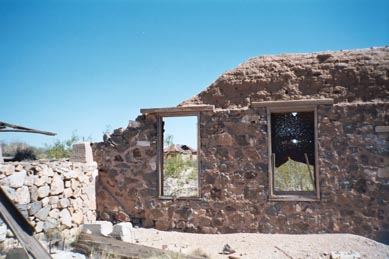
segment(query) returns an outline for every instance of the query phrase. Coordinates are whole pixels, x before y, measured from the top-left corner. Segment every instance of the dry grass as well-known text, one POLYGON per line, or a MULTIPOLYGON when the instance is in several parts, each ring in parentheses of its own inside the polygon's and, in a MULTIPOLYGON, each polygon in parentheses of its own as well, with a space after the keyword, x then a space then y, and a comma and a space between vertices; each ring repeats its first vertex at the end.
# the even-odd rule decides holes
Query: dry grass
POLYGON ((191 255, 202 258, 207 259, 212 259, 209 254, 208 254, 201 249, 199 248, 196 249, 191 252, 191 255))

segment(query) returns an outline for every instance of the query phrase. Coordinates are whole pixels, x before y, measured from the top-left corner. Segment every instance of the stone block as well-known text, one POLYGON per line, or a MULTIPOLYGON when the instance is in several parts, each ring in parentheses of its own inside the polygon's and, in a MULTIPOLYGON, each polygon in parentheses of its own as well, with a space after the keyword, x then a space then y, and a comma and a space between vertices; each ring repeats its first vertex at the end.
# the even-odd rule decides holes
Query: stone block
POLYGON ((71 197, 73 194, 73 192, 71 188, 66 188, 64 191, 64 197, 67 198, 71 197))
POLYGON ((118 221, 125 222, 129 222, 131 219, 128 214, 123 211, 118 211, 118 212, 116 216, 118 221))
POLYGON ((233 140, 230 134, 229 134, 225 132, 224 133, 217 135, 216 134, 216 139, 217 145, 228 146, 234 145, 233 144, 233 140))
POLYGON ((58 209, 53 209, 49 212, 49 216, 53 218, 59 218, 60 212, 60 210, 58 209))
POLYGON ((380 133, 388 133, 389 131, 389 126, 376 126, 375 128, 375 132, 380 133))
POLYGON ((91 146, 89 142, 85 142, 81 143, 77 143, 73 145, 72 156, 71 154, 70 161, 74 162, 91 163, 93 162, 93 155, 91 146))
POLYGON ((84 216, 82 211, 78 210, 79 211, 74 212, 72 216, 72 220, 75 224, 79 225, 79 224, 83 223, 84 216))
POLYGON ((0 174, 3 175, 8 176, 12 174, 14 172, 15 168, 13 165, 9 164, 0 164, 0 174))
POLYGON ((29 190, 27 186, 22 186, 16 190, 15 197, 15 202, 18 204, 28 204, 30 201, 30 194, 29 190))
POLYGON ((36 201, 30 204, 29 215, 34 215, 42 208, 41 203, 42 202, 36 201))
POLYGON ((45 184, 48 184, 49 177, 46 175, 42 175, 39 177, 36 176, 34 179, 34 184, 38 187, 39 187, 45 184))
POLYGON ((39 187, 37 191, 38 196, 39 198, 43 198, 48 196, 50 192, 50 190, 49 186, 45 185, 40 187, 39 187))
POLYGON ((143 227, 146 228, 150 228, 154 227, 155 224, 153 220, 147 218, 143 220, 142 223, 143 227))
POLYGON ((377 174, 378 178, 389 178, 389 168, 379 168, 377 174))
POLYGON ((115 238, 122 241, 127 242, 134 242, 134 236, 133 227, 131 223, 129 222, 124 222, 114 225, 112 233, 110 235, 115 238))
POLYGON ((113 229, 113 226, 111 222, 107 221, 95 221, 94 223, 88 224, 84 224, 82 228, 82 232, 90 233, 91 234, 107 236, 112 233, 113 229))
POLYGON ((69 211, 67 209, 63 209, 59 214, 60 218, 60 222, 65 226, 70 228, 72 225, 72 218, 69 211))
POLYGON ((53 205, 57 205, 57 204, 59 201, 59 197, 57 196, 50 196, 49 199, 49 204, 53 206, 53 205))
POLYGON ((7 181, 9 186, 13 188, 18 188, 23 186, 26 176, 26 171, 24 170, 22 170, 18 172, 14 172, 11 176, 8 177, 7 181))
POLYGON ((33 175, 29 175, 27 174, 25 178, 24 185, 30 186, 29 187, 33 185, 35 180, 35 176, 33 175))
POLYGON ((42 200, 40 200, 42 204, 43 208, 44 207, 49 204, 49 197, 47 197, 43 198, 42 200))
POLYGON ((64 190, 64 182, 62 178, 57 174, 55 174, 52 181, 50 192, 51 195, 57 195, 63 192, 64 190))
POLYGON ((35 215, 35 216, 41 220, 46 220, 46 218, 47 218, 50 211, 51 207, 52 206, 48 205, 44 207, 38 211, 35 215))
POLYGON ((96 221, 96 215, 95 211, 93 211, 89 210, 88 212, 87 210, 85 222, 92 222, 96 221))
POLYGON ((170 230, 170 229, 172 226, 172 222, 171 222, 167 220, 158 220, 157 222, 156 220, 155 228, 159 230, 164 231, 170 230))
POLYGON ((50 229, 56 228, 58 225, 57 219, 51 217, 47 217, 45 221, 43 226, 43 230, 46 232, 50 229))
POLYGON ((70 203, 69 199, 65 198, 63 198, 59 200, 59 204, 58 202, 60 208, 67 208, 70 204, 70 203))
POLYGON ((38 221, 35 227, 36 234, 37 233, 39 233, 43 231, 44 223, 42 221, 38 221))
POLYGON ((137 141, 137 145, 136 143, 137 146, 146 147, 150 147, 150 141, 137 141))
POLYGON ((128 128, 139 128, 141 125, 141 123, 137 121, 130 120, 128 124, 128 128))

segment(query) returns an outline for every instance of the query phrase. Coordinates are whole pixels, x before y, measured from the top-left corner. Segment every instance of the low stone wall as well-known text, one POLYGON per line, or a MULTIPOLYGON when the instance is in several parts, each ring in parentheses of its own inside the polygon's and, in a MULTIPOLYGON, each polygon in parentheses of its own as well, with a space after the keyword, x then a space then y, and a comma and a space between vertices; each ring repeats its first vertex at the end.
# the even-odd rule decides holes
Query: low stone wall
MULTIPOLYGON (((35 228, 37 238, 42 240, 46 238, 45 235, 54 229, 60 231, 62 237, 68 240, 76 235, 81 224, 95 221, 96 200, 95 197, 95 178, 97 174, 97 167, 96 163, 87 163, 71 162, 63 160, 56 161, 42 161, 22 162, 4 163, 0 164, 0 183, 3 189, 14 203, 35 228)), ((14 241, 11 234, 4 222, 0 226, 0 245, 7 248, 14 241)))

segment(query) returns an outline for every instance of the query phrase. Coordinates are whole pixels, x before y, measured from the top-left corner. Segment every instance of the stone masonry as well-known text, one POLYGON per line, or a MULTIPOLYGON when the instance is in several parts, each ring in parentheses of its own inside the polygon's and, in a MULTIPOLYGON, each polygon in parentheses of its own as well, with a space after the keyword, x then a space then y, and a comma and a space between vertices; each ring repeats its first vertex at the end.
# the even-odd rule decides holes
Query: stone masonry
MULTIPOLYGON (((96 163, 88 163, 70 162, 63 160, 51 161, 12 162, 0 164, 0 183, 3 189, 22 213, 30 222, 35 229, 36 237, 41 240, 47 240, 45 235, 53 229, 60 231, 63 238, 65 238, 69 241, 76 236, 80 226, 84 223, 92 222, 96 220, 95 213, 96 208, 95 193, 95 177, 97 174, 97 167, 96 163)), ((8 229, 3 221, 0 225, 0 241, 1 247, 7 249, 13 245, 12 232, 8 229)))
POLYGON ((94 157, 98 165, 99 174, 96 182, 97 204, 97 217, 102 220, 127 221, 162 230, 177 230, 189 232, 216 233, 250 232, 273 233, 354 233, 388 243, 389 219, 389 133, 375 131, 376 126, 389 126, 389 47, 361 50, 257 57, 224 74, 202 93, 182 103, 181 107, 203 104, 215 105, 216 111, 200 112, 200 149, 198 153, 200 161, 199 170, 201 197, 192 199, 162 199, 158 198, 157 124, 158 114, 145 114, 130 122, 126 128, 116 130, 102 142, 93 144, 94 157), (320 197, 319 201, 269 201, 269 169, 267 108, 252 108, 252 102, 308 99, 334 98, 334 105, 317 105, 317 136, 320 197))

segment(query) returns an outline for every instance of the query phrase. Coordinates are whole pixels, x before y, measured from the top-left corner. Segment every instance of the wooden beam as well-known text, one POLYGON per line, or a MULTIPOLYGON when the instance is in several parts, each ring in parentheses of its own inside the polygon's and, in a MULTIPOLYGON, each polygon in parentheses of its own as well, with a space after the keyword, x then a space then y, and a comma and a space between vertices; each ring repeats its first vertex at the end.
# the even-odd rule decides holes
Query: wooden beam
POLYGON ((308 106, 325 105, 333 105, 335 101, 331 98, 328 98, 324 99, 316 99, 296 100, 289 100, 271 101, 257 102, 253 102, 251 103, 251 107, 256 108, 263 108, 268 107, 266 108, 278 107, 282 106, 280 107, 288 108, 308 106))
POLYGON ((179 114, 184 114, 200 112, 205 112, 207 111, 214 112, 216 106, 212 105, 196 105, 194 106, 188 106, 176 107, 156 108, 148 108, 142 109, 139 111, 143 114, 154 114, 152 113, 161 114, 174 114, 172 115, 179 114))
POLYGON ((33 235, 34 229, 24 216, 21 213, 5 193, 0 186, 0 215, 19 241, 22 246, 28 251, 33 258, 38 259, 50 259, 52 258, 46 250, 40 243, 33 235))
POLYGON ((45 131, 38 130, 25 127, 17 125, 11 124, 5 122, 1 122, 0 120, 0 132, 16 132, 33 133, 42 134, 52 136, 56 135, 56 133, 45 131))
POLYGON ((115 258, 128 259, 136 259, 159 258, 171 258, 194 259, 200 259, 204 257, 192 256, 186 255, 169 251, 165 251, 160 249, 145 246, 122 241, 102 236, 93 235, 82 232, 77 240, 74 244, 75 250, 84 254, 88 256, 94 251, 104 251, 115 258))

